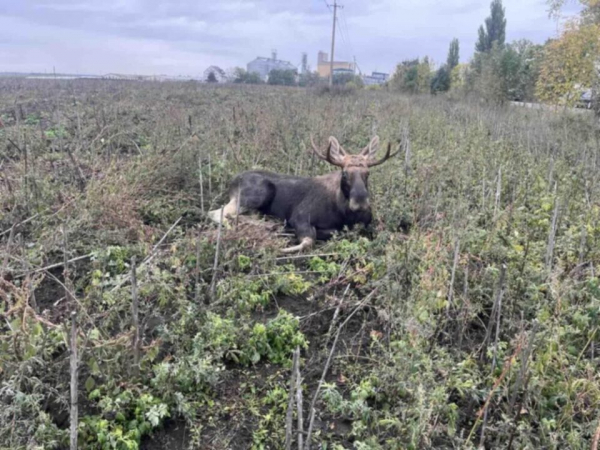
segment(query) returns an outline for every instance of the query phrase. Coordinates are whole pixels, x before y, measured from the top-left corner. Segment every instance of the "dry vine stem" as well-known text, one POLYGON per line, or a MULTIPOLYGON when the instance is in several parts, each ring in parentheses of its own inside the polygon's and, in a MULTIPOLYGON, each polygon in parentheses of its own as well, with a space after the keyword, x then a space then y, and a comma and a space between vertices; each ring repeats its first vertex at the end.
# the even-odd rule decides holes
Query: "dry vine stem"
MULTIPOLYGON (((506 265, 502 264, 501 271, 499 289, 497 298, 493 308, 495 312, 496 325, 495 332, 494 347, 493 356, 490 369, 490 375, 492 375, 496 365, 501 320, 502 310, 502 302, 504 294, 504 285, 506 274, 506 265)), ((485 438, 485 431, 487 423, 488 409, 485 408, 483 422, 481 431, 480 446, 483 446, 485 438)), ((489 330, 491 330, 491 322, 494 317, 492 316, 490 320, 489 330)))
POLYGON ((592 444, 591 449, 592 450, 598 450, 598 446, 600 441, 600 419, 599 419, 597 428, 596 428, 592 444))
MULTIPOLYGON (((30 273, 33 274, 41 272, 45 272, 52 269, 65 266, 65 260, 62 262, 56 263, 51 265, 35 269, 30 273)), ((69 259, 66 262, 68 264, 93 257, 93 253, 88 254, 69 259)), ((16 277, 21 277, 26 275, 26 271, 25 273, 17 274, 16 277)))
POLYGON ((512 366, 513 361, 518 354, 520 353, 523 343, 521 338, 518 343, 516 348, 512 355, 509 356, 505 361, 504 367, 502 372, 496 380, 489 393, 483 405, 478 412, 475 422, 468 436, 467 442, 470 442, 473 434, 482 417, 487 409, 495 391, 501 383, 512 366))
MULTIPOLYGON (((144 260, 143 259, 142 263, 137 267, 140 268, 146 265, 153 260, 157 253, 157 250, 167 237, 182 219, 181 215, 171 226, 158 242, 153 248, 149 256, 144 260)), ((129 275, 128 275, 120 281, 110 292, 114 292, 125 284, 129 279, 129 275)))
POLYGON ((324 368, 316 390, 310 405, 310 410, 309 425, 304 450, 310 450, 310 446, 315 415, 316 413, 315 407, 317 399, 323 384, 324 384, 327 373, 330 366, 341 331, 354 315, 359 311, 362 306, 364 306, 377 291, 375 288, 367 297, 360 302, 346 319, 339 327, 337 332, 324 368))

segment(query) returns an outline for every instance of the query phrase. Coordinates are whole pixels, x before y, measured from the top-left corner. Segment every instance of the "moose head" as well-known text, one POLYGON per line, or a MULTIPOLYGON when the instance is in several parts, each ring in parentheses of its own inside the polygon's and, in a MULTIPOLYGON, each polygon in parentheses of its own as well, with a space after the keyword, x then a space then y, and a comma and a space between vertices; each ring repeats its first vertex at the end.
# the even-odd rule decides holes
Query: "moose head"
POLYGON ((311 144, 316 155, 321 159, 333 165, 341 168, 341 175, 339 188, 345 199, 347 199, 349 209, 354 212, 363 211, 368 211, 370 207, 368 187, 369 168, 382 164, 390 158, 396 155, 398 152, 391 154, 391 143, 388 143, 386 154, 380 159, 376 159, 375 156, 379 148, 379 136, 373 137, 369 144, 362 149, 358 154, 350 154, 341 146, 336 138, 332 136, 329 139, 329 144, 326 151, 324 152, 316 146, 311 135, 311 144))

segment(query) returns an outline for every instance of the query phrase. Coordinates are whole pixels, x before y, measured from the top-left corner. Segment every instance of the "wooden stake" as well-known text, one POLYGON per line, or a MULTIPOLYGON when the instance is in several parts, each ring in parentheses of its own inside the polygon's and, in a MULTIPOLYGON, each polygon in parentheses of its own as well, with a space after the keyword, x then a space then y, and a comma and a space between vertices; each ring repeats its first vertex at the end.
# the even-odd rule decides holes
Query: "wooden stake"
POLYGON ((137 278, 136 273, 137 269, 136 262, 136 257, 134 256, 131 261, 131 275, 132 297, 132 317, 134 329, 132 346, 133 344, 133 368, 132 372, 135 377, 139 376, 140 346, 139 311, 139 305, 137 285, 137 278))
POLYGON ((548 240, 546 255, 546 259, 545 263, 548 274, 552 269, 554 246, 555 248, 555 240, 556 236, 558 219, 559 215, 560 207, 560 199, 556 198, 552 221, 549 235, 548 240))
POLYGON ((293 362, 291 374, 290 386, 288 398, 288 406, 286 416, 286 437, 285 450, 291 450, 292 439, 293 417, 294 400, 295 400, 296 383, 297 367, 299 363, 299 348, 297 347, 293 354, 293 362))
POLYGON ((455 242, 453 264, 451 274, 451 278, 448 290, 447 302, 446 309, 446 313, 448 317, 449 315, 450 307, 453 300, 454 290, 454 285, 457 265, 458 265, 460 245, 460 240, 458 237, 455 242))
POLYGON ((71 311, 71 328, 70 345, 71 349, 70 362, 70 450, 78 450, 78 360, 77 337, 77 315, 76 311, 71 311))
POLYGON ((3 279, 5 273, 8 266, 8 261, 14 237, 15 226, 14 225, 10 228, 10 232, 7 244, 6 253, 3 261, 2 266, 0 269, 0 279, 3 279))
POLYGON ((225 208, 221 208, 219 225, 218 230, 217 238, 216 249, 213 267, 213 274, 210 287, 210 301, 214 300, 216 285, 217 273, 219 257, 221 238, 221 234, 223 221, 224 217, 223 213, 225 208))
MULTIPOLYGON (((303 450, 303 435, 304 431, 303 424, 303 405, 302 388, 301 386, 302 380, 300 372, 299 361, 296 365, 296 374, 295 378, 296 384, 296 396, 297 416, 298 450, 303 450)), ((301 349, 297 348, 298 355, 301 349)))
POLYGON ((204 215, 205 208, 204 210, 204 195, 203 182, 202 163, 200 155, 198 158, 199 177, 200 195, 201 207, 201 211, 204 215))

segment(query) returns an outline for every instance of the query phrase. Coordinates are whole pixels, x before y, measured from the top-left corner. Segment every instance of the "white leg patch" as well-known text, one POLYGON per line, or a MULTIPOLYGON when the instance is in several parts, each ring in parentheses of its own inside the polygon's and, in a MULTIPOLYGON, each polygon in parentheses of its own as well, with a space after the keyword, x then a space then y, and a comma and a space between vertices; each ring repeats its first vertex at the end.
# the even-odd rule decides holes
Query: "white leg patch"
POLYGON ((237 198, 232 198, 225 206, 216 210, 209 211, 208 215, 211 220, 218 224, 220 223, 222 216, 223 218, 223 223, 227 224, 229 220, 234 219, 238 214, 240 215, 245 213, 246 209, 240 206, 238 212, 238 205, 237 198))
POLYGON ((286 248, 280 250, 281 253, 287 254, 291 253, 300 252, 306 249, 311 247, 314 243, 313 239, 309 237, 306 237, 302 239, 301 243, 295 246, 290 247, 286 248))
POLYGON ((221 216, 223 208, 219 208, 219 209, 211 211, 208 212, 208 215, 211 220, 216 223, 219 224, 221 220, 221 216))

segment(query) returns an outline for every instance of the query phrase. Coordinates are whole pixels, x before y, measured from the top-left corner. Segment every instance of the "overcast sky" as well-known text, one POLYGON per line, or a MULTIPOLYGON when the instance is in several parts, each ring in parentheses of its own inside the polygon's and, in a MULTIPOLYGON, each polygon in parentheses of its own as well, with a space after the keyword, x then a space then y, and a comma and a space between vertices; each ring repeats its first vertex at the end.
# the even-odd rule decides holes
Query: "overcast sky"
MULTIPOLYGON (((111 72, 137 74, 200 75, 209 65, 217 65, 225 69, 245 65, 256 56, 269 56, 272 49, 277 49, 279 57, 299 66, 302 52, 307 52, 309 64, 315 69, 318 50, 329 52, 332 14, 324 0, 0 0, 0 71, 51 71, 54 66, 57 72, 102 74, 111 72)), ((398 61, 428 55, 438 62, 445 60, 449 42, 454 36, 460 39, 461 61, 467 61, 472 55, 478 27, 489 13, 489 0, 341 0, 344 7, 339 14, 336 53, 336 60, 355 57, 362 71, 392 71, 398 61)), ((539 44, 557 34, 557 22, 548 18, 546 0, 504 0, 507 20, 507 40, 526 38, 539 44)))

